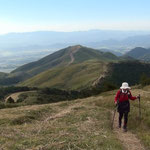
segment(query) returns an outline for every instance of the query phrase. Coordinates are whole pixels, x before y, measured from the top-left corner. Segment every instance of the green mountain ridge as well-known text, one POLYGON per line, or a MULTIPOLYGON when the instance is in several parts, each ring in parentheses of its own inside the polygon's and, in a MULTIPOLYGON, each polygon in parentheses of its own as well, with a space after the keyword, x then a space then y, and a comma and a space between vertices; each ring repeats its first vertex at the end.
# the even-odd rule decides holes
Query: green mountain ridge
POLYGON ((87 61, 80 63, 70 65, 67 67, 58 67, 51 69, 50 69, 35 76, 25 81, 20 84, 22 86, 30 86, 47 87, 51 87, 63 89, 78 89, 85 88, 92 85, 93 82, 102 74, 103 74, 106 68, 106 63, 100 61, 96 61, 92 60, 91 61, 87 61))
POLYGON ((117 87, 119 87, 122 83, 126 81, 127 82, 131 84, 129 85, 134 85, 139 84, 140 81, 143 74, 144 74, 149 77, 150 77, 150 63, 146 63, 135 60, 122 61, 116 62, 108 62, 96 61, 90 60, 92 61, 88 61, 78 64, 73 64, 71 65, 67 68, 59 68, 51 69, 36 76, 28 80, 27 80, 20 84, 20 85, 25 86, 31 86, 33 87, 34 85, 40 87, 50 87, 64 89, 83 89, 92 86, 101 87, 106 85, 107 84, 111 84, 117 87))
POLYGON ((66 66, 71 60, 71 53, 72 53, 74 57, 74 62, 72 63, 77 63, 93 59, 103 60, 102 61, 118 60, 119 58, 111 53, 106 52, 106 53, 90 48, 85 47, 78 45, 75 46, 70 46, 64 49, 58 51, 43 58, 35 62, 30 63, 22 66, 13 71, 12 73, 17 72, 23 71, 26 72, 30 73, 31 75, 35 75, 44 71, 48 69, 50 69, 54 67, 61 66, 66 66))
POLYGON ((141 60, 144 61, 150 61, 150 49, 142 48, 144 47, 137 47, 133 49, 126 53, 124 56, 129 56, 135 59, 141 60))
POLYGON ((66 57, 68 62, 67 64, 59 65, 58 65, 40 73, 25 81, 19 84, 19 85, 24 86, 30 86, 47 87, 51 87, 65 89, 78 89, 85 88, 92 85, 95 80, 102 74, 103 74, 106 69, 106 64, 109 62, 115 62, 121 59, 109 52, 103 52, 89 48, 78 45, 74 46, 71 46, 65 49, 66 53, 65 52, 66 56, 70 56, 66 57))
MULTIPOLYGON (((129 82, 133 85, 138 84, 142 73, 145 73, 149 78, 150 74, 148 69, 150 65, 149 63, 145 63, 139 62, 135 59, 130 56, 126 55, 122 56, 123 57, 118 57, 113 54, 109 52, 103 52, 90 48, 79 45, 74 46, 70 46, 64 49, 58 51, 39 60, 22 66, 15 70, 11 73, 7 75, 3 78, 0 78, 0 84, 5 85, 16 84, 20 86, 43 87, 47 87, 63 89, 72 90, 83 89, 89 87, 93 85, 100 85, 104 78, 111 83, 118 86, 125 81, 129 82)), ((137 48, 133 50, 136 51, 137 49, 141 52, 142 48, 137 48)), ((144 51, 147 52, 147 50, 144 51)))
MULTIPOLYGON (((53 71, 58 73, 59 76, 61 68, 67 72, 70 72, 66 70, 71 70, 70 73, 71 73, 73 69, 70 68, 78 68, 77 67, 81 68, 80 65, 78 65, 75 64, 81 64, 88 61, 92 61, 89 63, 92 63, 96 61, 106 62, 110 62, 115 61, 113 62, 120 60, 120 58, 109 52, 101 52, 101 51, 86 47, 80 45, 76 45, 74 46, 70 46, 66 48, 60 50, 43 58, 39 60, 22 66, 18 68, 13 71, 0 81, 0 85, 6 85, 15 84, 24 81, 33 77, 42 73, 46 71, 50 72, 52 71, 47 71, 51 69, 57 70, 58 67, 58 71, 53 71), (76 66, 74 67, 73 65, 77 65, 76 66)), ((83 73, 82 76, 86 76, 86 72, 85 75, 83 73)), ((88 62, 87 64, 85 63, 87 66, 89 66, 88 62)), ((74 69, 77 70, 81 70, 81 69, 74 69)), ((92 73, 95 74, 95 72, 92 73)), ((50 75, 49 75, 50 77, 52 76, 50 75)))

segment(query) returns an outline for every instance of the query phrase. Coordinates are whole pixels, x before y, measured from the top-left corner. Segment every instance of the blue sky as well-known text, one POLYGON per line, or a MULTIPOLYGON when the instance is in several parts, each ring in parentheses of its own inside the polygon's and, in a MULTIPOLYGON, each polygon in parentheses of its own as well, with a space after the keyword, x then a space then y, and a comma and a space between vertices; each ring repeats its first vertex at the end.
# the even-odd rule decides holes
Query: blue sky
POLYGON ((11 32, 23 32, 44 30, 57 31, 80 31, 94 29, 99 29, 122 30, 150 30, 150 10, 149 8, 150 4, 150 0, 0 0, 0 34, 11 32))

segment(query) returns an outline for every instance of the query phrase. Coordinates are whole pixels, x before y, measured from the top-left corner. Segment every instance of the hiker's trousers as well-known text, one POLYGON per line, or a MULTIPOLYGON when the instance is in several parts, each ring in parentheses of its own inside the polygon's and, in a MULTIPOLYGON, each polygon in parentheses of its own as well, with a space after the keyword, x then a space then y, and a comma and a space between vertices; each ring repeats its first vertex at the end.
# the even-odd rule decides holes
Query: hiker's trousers
POLYGON ((123 116, 124 118, 124 127, 128 126, 127 125, 128 119, 128 112, 119 112, 119 124, 121 127, 122 121, 123 116))

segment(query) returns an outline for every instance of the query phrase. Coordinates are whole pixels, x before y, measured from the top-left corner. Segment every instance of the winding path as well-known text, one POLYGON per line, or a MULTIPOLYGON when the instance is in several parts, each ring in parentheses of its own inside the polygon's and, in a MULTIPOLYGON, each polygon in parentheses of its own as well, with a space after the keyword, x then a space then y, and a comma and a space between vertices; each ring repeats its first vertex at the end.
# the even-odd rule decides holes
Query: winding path
POLYGON ((73 63, 75 59, 73 55, 74 54, 82 47, 79 45, 78 46, 72 47, 70 51, 70 53, 71 61, 67 64, 69 65, 73 63))
POLYGON ((7 100, 11 97, 16 103, 19 98, 19 95, 25 93, 34 92, 36 91, 24 91, 22 92, 18 92, 11 94, 5 98, 5 102, 7 102, 7 100))
POLYGON ((145 150, 144 146, 142 145, 140 141, 137 137, 135 137, 137 136, 129 131, 125 132, 124 133, 122 129, 118 128, 118 113, 116 113, 114 120, 114 129, 113 127, 114 133, 115 133, 117 138, 119 139, 117 140, 120 140, 122 144, 125 148, 127 150, 145 150))
MULTIPOLYGON (((116 136, 117 137, 119 141, 121 141, 122 144, 125 149, 126 150, 145 150, 144 146, 142 145, 140 141, 136 136, 135 134, 134 134, 129 131, 125 132, 123 132, 123 130, 118 128, 118 113, 116 113, 114 120, 114 127, 113 131, 116 136)), ((63 110, 56 114, 46 118, 43 122, 42 124, 45 123, 50 120, 54 120, 55 119, 60 118, 70 113, 73 109, 73 108, 84 106, 84 103, 82 102, 78 103, 77 103, 73 105, 69 106, 64 110, 63 110)), ((104 98, 101 95, 100 99, 104 98)), ((40 129, 39 131, 41 131, 40 129)))

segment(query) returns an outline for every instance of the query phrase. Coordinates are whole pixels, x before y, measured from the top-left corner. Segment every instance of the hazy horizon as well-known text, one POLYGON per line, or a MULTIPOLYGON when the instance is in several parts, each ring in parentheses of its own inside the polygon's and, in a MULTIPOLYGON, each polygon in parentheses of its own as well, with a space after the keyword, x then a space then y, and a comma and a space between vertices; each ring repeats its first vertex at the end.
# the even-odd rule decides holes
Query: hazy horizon
POLYGON ((111 29, 90 29, 88 30, 80 30, 66 31, 61 31, 57 30, 59 31, 55 30, 38 30, 28 31, 20 32, 22 31, 18 32, 20 31, 16 32, 14 31, 6 33, 0 33, 0 35, 13 34, 25 33, 40 32, 59 32, 66 33, 77 32, 81 32, 96 31, 109 31, 124 32, 146 32, 144 33, 150 32, 150 28, 149 30, 143 30, 145 29, 141 30, 125 30, 127 29, 121 30, 117 30, 113 29, 115 30, 111 29))
POLYGON ((41 0, 0 0, 0 50, 1 54, 0 59, 0 68, 8 69, 20 66, 22 64, 37 60, 42 57, 54 51, 64 48, 64 47, 78 44, 98 49, 108 49, 116 52, 123 53, 135 47, 139 46, 149 48, 150 46, 149 40, 150 36, 150 1, 148 0, 111 0, 41 0))
POLYGON ((58 0, 37 0, 39 1, 31 0, 6 0, 4 1, 0 0, 0 34, 5 34, 15 32, 20 33, 24 32, 47 31, 69 32, 76 31, 85 31, 94 29, 103 30, 126 30, 124 31, 140 30, 145 31, 150 30, 150 8, 149 10, 150 1, 146 0, 140 1, 142 0, 131 0, 133 1, 128 0, 124 1, 120 0, 112 0, 114 1, 106 0, 75 0, 77 1, 71 0, 66 0, 62 1, 58 0))

